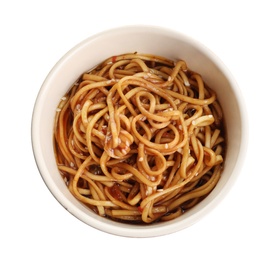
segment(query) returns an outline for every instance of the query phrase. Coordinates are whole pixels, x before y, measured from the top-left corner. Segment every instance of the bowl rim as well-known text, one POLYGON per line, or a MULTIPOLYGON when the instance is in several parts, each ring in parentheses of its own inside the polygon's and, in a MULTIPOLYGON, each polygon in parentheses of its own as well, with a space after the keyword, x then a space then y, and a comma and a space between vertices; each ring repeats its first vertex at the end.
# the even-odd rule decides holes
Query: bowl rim
POLYGON ((74 46, 60 58, 47 75, 37 95, 34 105, 31 122, 31 142, 35 161, 40 174, 47 187, 52 194, 61 205, 77 218, 88 225, 105 232, 116 235, 130 237, 151 237, 169 234, 183 229, 192 225, 210 212, 220 203, 230 190, 239 175, 243 165, 247 150, 248 142, 248 120, 247 111, 242 93, 237 83, 229 70, 219 57, 203 44, 188 35, 172 29, 158 26, 146 25, 129 25, 108 29, 95 34, 83 40, 74 46), (63 193, 58 190, 53 189, 53 181, 50 177, 48 172, 45 166, 45 162, 40 153, 42 148, 40 142, 38 134, 39 127, 38 122, 42 108, 41 103, 44 97, 44 94, 48 87, 49 80, 54 77, 56 72, 67 60, 72 55, 85 45, 98 38, 111 33, 122 33, 129 30, 155 30, 160 33, 166 34, 172 37, 177 37, 184 41, 188 41, 197 48, 205 52, 206 56, 218 66, 229 81, 237 100, 241 118, 241 141, 237 161, 233 173, 230 177, 227 183, 223 188, 215 197, 212 201, 200 210, 185 219, 180 219, 180 221, 164 222, 166 224, 138 225, 123 224, 100 217, 95 214, 97 218, 92 218, 80 210, 76 210, 72 203, 64 197, 63 193))

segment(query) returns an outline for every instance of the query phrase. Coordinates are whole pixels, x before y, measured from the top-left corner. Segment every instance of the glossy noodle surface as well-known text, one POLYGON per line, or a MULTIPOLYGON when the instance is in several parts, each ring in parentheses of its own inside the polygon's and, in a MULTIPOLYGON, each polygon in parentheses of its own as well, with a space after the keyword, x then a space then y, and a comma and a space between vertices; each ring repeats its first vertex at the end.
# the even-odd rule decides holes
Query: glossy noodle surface
POLYGON ((215 93, 203 80, 201 75, 189 69, 185 61, 180 60, 175 62, 166 58, 154 55, 133 53, 113 56, 81 76, 61 100, 56 113, 54 132, 54 145, 58 168, 66 184, 73 195, 99 215, 118 221, 132 223, 151 223, 159 221, 166 221, 176 218, 205 198, 217 184, 222 171, 226 146, 222 111, 215 93))

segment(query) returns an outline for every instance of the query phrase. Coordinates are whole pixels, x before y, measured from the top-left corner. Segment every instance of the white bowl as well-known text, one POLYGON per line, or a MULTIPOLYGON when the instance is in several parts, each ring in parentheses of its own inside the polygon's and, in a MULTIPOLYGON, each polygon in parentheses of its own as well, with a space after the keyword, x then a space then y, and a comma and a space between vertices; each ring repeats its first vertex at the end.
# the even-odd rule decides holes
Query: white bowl
POLYGON ((209 213, 225 196, 232 186, 243 164, 247 145, 247 116, 240 90, 237 84, 225 66, 214 54, 201 44, 190 38, 180 33, 159 27, 145 26, 127 26, 106 31, 93 36, 80 43, 63 56, 54 67, 45 80, 38 94, 34 108, 32 122, 32 142, 35 159, 42 177, 50 191, 63 207, 80 220, 97 229, 120 236, 137 237, 148 237, 164 235, 183 229, 191 225, 209 213), (227 150, 224 170, 219 182, 213 191, 202 201, 188 212, 171 221, 146 225, 135 225, 119 223, 99 216, 77 201, 69 191, 61 177, 57 169, 53 148, 53 124, 57 105, 75 80, 84 72, 111 56, 135 51, 163 56, 174 60, 179 59, 185 60, 190 68, 200 73, 204 79, 216 92, 223 109, 227 130, 227 150))

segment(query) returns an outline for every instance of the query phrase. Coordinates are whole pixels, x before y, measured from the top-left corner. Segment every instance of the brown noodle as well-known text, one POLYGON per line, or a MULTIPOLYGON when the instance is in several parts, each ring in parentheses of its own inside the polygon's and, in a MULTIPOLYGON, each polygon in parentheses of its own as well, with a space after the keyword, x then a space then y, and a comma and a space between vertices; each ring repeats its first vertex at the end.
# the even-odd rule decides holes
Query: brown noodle
POLYGON ((198 203, 211 192, 219 180, 222 171, 225 145, 222 110, 216 98, 215 92, 206 85, 199 74, 190 70, 182 59, 176 63, 163 57, 145 54, 134 53, 111 57, 90 71, 82 75, 62 99, 57 109, 54 132, 55 138, 55 151, 58 168, 72 194, 98 214, 115 220, 132 223, 149 223, 174 219, 198 203))

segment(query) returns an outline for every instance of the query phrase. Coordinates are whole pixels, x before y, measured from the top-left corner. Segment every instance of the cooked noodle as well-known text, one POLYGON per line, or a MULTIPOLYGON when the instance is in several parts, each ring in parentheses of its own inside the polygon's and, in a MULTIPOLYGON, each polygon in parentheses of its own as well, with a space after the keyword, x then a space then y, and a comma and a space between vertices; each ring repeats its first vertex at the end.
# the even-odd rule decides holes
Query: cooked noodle
POLYGON ((225 147, 223 120, 222 110, 216 98, 215 92, 206 85, 199 74, 190 70, 182 59, 176 63, 163 57, 145 54, 134 53, 111 57, 90 71, 83 74, 62 99, 58 107, 55 122, 55 151, 58 168, 72 194, 98 214, 119 221, 133 223, 149 223, 174 219, 203 200, 213 189, 221 176, 225 147))

